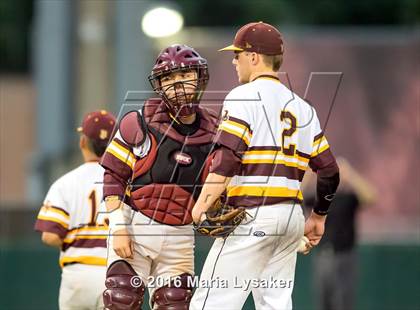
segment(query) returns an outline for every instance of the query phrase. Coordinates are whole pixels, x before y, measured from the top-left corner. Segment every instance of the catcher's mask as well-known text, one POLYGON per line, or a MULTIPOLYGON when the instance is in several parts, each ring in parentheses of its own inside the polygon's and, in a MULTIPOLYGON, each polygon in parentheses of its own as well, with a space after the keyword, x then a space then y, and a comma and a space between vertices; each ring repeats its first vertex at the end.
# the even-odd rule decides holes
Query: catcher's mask
POLYGON ((175 44, 165 49, 160 53, 152 70, 149 80, 154 90, 162 98, 171 114, 175 117, 183 117, 191 115, 195 113, 200 100, 207 85, 209 77, 208 71, 207 60, 202 57, 192 48, 185 45, 175 44), (166 79, 172 83, 162 83, 162 79, 166 79), (178 79, 172 78, 178 74, 182 77, 178 79), (192 71, 197 73, 193 75, 187 73, 192 71), (188 77, 183 79, 182 76, 188 77))

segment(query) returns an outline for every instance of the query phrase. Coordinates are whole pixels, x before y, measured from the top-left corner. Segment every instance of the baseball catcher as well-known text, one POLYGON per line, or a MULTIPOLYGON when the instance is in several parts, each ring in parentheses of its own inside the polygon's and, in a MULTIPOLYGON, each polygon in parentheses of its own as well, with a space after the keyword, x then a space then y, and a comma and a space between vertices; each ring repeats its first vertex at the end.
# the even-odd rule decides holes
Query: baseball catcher
POLYGON ((188 280, 194 273, 194 238, 191 211, 210 166, 217 116, 212 112, 198 105, 209 78, 207 62, 194 48, 177 44, 164 49, 158 56, 149 79, 159 98, 148 99, 141 110, 129 112, 120 119, 118 130, 103 156, 102 164, 105 169, 104 184, 104 195, 109 215, 111 235, 108 241, 109 251, 106 287, 103 296, 106 309, 140 309, 145 289, 148 285, 151 298, 150 302, 153 309, 188 309, 192 293, 192 287, 188 280))

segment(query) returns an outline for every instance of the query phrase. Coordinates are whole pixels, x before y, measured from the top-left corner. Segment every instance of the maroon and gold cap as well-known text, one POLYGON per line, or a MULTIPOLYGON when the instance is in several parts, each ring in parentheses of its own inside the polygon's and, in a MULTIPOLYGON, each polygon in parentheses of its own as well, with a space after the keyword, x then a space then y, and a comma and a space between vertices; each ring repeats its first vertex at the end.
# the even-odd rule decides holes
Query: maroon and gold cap
POLYGON ((108 142, 109 138, 110 138, 114 128, 116 121, 116 119, 114 115, 104 110, 99 110, 86 114, 84 118, 81 126, 77 128, 77 132, 81 132, 91 139, 99 141, 104 141, 108 142))
POLYGON ((269 24, 260 21, 247 24, 240 28, 236 34, 233 44, 219 50, 220 51, 236 51, 240 52, 245 51, 268 55, 279 55, 283 54, 283 42, 281 34, 276 28, 269 24))

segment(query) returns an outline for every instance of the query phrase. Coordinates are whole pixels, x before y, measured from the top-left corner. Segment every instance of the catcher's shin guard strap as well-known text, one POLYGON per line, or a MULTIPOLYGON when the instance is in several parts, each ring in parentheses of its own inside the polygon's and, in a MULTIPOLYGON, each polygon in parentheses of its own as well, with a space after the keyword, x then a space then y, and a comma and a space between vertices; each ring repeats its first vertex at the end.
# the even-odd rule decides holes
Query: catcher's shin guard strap
POLYGON ((119 260, 112 263, 107 270, 105 284, 107 289, 103 293, 103 301, 106 310, 136 310, 140 309, 143 299, 145 287, 130 264, 123 260, 119 260))

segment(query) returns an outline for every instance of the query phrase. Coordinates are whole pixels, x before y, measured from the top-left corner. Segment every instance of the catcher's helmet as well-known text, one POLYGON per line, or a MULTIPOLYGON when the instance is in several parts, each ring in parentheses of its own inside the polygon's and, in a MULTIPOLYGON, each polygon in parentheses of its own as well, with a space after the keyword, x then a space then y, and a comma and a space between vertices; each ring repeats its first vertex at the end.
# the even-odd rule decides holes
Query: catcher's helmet
POLYGON ((208 82, 209 77, 208 70, 207 60, 199 55, 194 49, 188 46, 179 44, 174 44, 163 50, 157 58, 151 73, 149 80, 154 90, 161 96, 169 110, 175 116, 187 116, 194 113, 208 82), (174 72, 192 69, 197 71, 197 79, 175 83, 162 87, 160 79, 164 76, 174 72), (168 97, 166 91, 172 87, 177 87, 181 85, 184 90, 181 101, 179 93, 173 92, 176 94, 172 97, 168 97), (194 95, 188 97, 185 93, 185 84, 195 87, 194 95))

